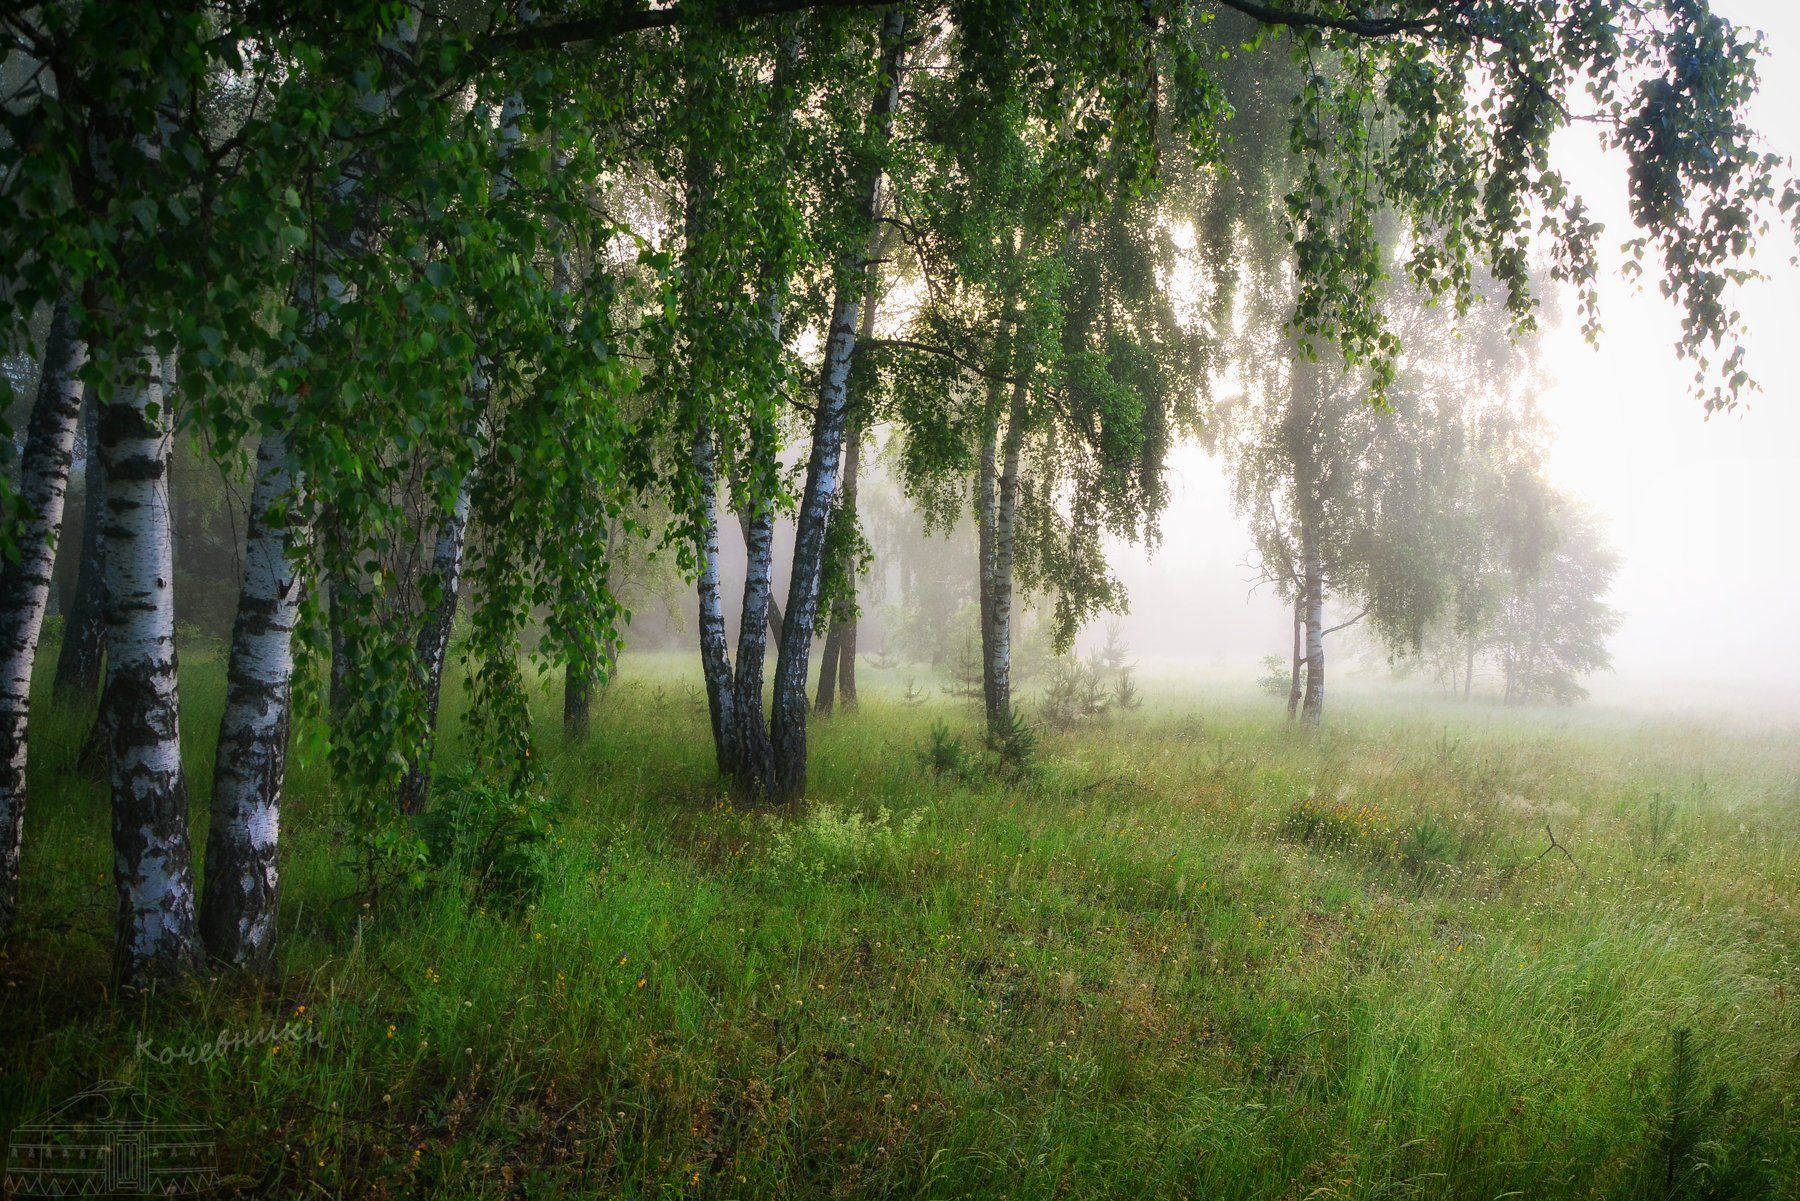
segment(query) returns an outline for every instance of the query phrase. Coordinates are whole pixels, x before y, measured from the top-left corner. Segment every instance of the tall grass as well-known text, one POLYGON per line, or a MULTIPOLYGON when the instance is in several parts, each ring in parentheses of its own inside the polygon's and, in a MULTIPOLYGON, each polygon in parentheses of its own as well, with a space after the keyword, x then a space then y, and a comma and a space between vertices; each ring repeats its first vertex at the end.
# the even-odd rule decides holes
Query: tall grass
MULTIPOLYGON (((339 800, 317 755, 297 761, 285 829, 282 968, 272 985, 221 978, 149 998, 112 996, 106 980, 112 900, 103 789, 75 764, 85 716, 43 710, 35 743, 23 929, 0 948, 0 1131, 102 1078, 142 1085, 156 1114, 220 1126, 229 1193, 442 1196, 1800 1197, 1800 1021, 1790 1000, 1800 929, 1800 746, 1791 730, 1756 734, 1464 707, 1342 705, 1322 736, 1286 727, 1276 706, 1245 696, 1149 696, 1147 709, 1069 733, 1040 732, 1030 771, 932 769, 933 723, 975 747, 975 715, 946 698, 915 706, 874 680, 859 711, 817 723, 810 809, 792 815, 742 810, 715 783, 701 697, 689 664, 641 659, 602 699, 590 741, 561 747, 548 688, 541 702, 550 792, 567 800, 538 844, 529 900, 451 854, 427 886, 362 907, 339 800), (201 1061, 220 1031, 276 1033, 201 1061)), ((183 650, 190 785, 204 799, 221 691, 217 656, 183 650)), ((442 740, 452 784, 460 764, 455 734, 442 740)))

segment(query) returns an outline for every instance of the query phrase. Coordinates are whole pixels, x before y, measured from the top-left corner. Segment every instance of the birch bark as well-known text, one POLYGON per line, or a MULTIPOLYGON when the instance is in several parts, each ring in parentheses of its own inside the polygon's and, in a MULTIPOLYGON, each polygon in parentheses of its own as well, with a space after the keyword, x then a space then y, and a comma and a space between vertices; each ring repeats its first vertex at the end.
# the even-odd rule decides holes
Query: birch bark
MULTIPOLYGON (((874 266, 875 219, 879 211, 881 172, 875 167, 860 184, 861 215, 868 235, 857 249, 858 260, 841 266, 827 337, 807 471, 796 528, 794 560, 776 670, 773 711, 774 796, 788 802, 804 794, 806 775, 807 674, 816 615, 826 525, 839 480, 850 368, 855 349, 860 305, 874 266)), ((891 135, 893 117, 898 108, 905 47, 906 12, 895 5, 885 10, 881 34, 883 84, 873 106, 873 126, 883 144, 891 135)))
POLYGON ((27 758, 32 674, 49 593, 83 395, 80 373, 88 351, 67 298, 56 305, 44 351, 37 394, 29 420, 19 468, 19 491, 24 519, 19 532, 19 558, 0 565, 0 932, 9 929, 15 919, 27 792, 27 758))
POLYGON ((91 395, 83 404, 86 451, 83 468, 84 512, 76 582, 58 658, 53 689, 61 703, 81 707, 91 703, 99 688, 102 667, 104 542, 101 509, 106 481, 98 448, 98 405, 91 395))
POLYGON ((106 472, 106 695, 118 917, 115 969, 122 980, 132 984, 196 969, 200 961, 185 782, 181 763, 168 474, 172 425, 157 355, 148 349, 106 403, 99 423, 106 472))
MULTIPOLYGON (((209 956, 223 964, 256 969, 267 967, 274 946, 279 895, 279 832, 291 718, 293 638, 304 588, 297 569, 314 532, 305 515, 305 483, 293 440, 299 402, 290 394, 276 398, 279 416, 261 432, 247 526, 243 574, 227 669, 227 696, 217 741, 199 925, 209 956)), ((330 262, 367 252, 370 216, 361 204, 347 231, 328 248, 328 267, 296 297, 314 338, 325 330, 331 306, 344 299, 348 288, 330 262)), ((419 15, 416 5, 383 44, 383 52, 402 68, 417 44, 419 15)), ((362 174, 354 160, 338 184, 338 200, 353 201, 362 190, 362 174)), ((363 110, 377 116, 391 105, 396 83, 361 98, 363 110)), ((334 638, 333 687, 336 692, 343 664, 334 638)))
POLYGON ((1306 680, 1301 715, 1306 722, 1316 725, 1321 721, 1325 687, 1325 660, 1322 619, 1324 588, 1322 563, 1317 534, 1309 522, 1303 525, 1303 559, 1305 620, 1306 680))

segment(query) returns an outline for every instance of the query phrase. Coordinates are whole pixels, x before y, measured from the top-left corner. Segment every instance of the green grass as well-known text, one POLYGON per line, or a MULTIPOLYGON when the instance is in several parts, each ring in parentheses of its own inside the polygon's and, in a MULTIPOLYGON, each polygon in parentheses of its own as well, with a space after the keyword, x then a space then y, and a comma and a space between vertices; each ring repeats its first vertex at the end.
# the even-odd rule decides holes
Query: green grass
MULTIPOLYGON (((1800 1197, 1800 1015, 1791 999, 1800 939, 1800 738, 1793 727, 1735 731, 1589 712, 1521 713, 1451 704, 1337 701, 1322 735, 1287 728, 1276 702, 1148 685, 1149 708, 1068 735, 1041 732, 1030 777, 1012 785, 925 766, 935 720, 976 744, 972 712, 940 696, 913 708, 876 672, 861 710, 814 724, 811 810, 793 817, 740 811, 717 789, 693 665, 641 656, 599 704, 591 741, 561 750, 548 688, 541 713, 550 790, 568 802, 542 853, 548 882, 529 909, 466 877, 362 907, 349 867, 351 839, 323 764, 296 763, 284 831, 284 958, 278 984, 220 979, 146 999, 114 997, 106 986, 112 898, 103 789, 75 768, 82 717, 41 713, 21 931, 0 948, 0 1132, 102 1078, 144 1085, 155 1113, 220 1126, 232 1189, 248 1194, 479 1197, 1800 1197), (286 1022, 289 1035, 197 1063, 159 1053, 286 1022)), ((184 699, 193 795, 205 797, 221 690, 217 657, 187 651, 184 699)))

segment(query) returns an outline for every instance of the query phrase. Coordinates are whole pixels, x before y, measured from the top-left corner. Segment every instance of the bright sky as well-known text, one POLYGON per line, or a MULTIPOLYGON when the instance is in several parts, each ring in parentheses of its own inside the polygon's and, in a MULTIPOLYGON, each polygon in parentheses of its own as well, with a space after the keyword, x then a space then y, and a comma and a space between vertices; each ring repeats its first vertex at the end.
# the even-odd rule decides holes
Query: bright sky
MULTIPOLYGON (((1772 277, 1743 296, 1751 369, 1764 389, 1741 410, 1709 419, 1687 387, 1691 372, 1674 355, 1676 315, 1653 287, 1639 291, 1617 279, 1615 253, 1602 286, 1603 339, 1595 351, 1571 328, 1553 330, 1546 345, 1552 389, 1541 399, 1558 432, 1551 468, 1556 479, 1602 514, 1625 561, 1612 600, 1627 617, 1613 644, 1617 677, 1595 683, 1599 697, 1669 687, 1744 704, 1800 700, 1800 408, 1800 273, 1789 264, 1790 243, 1777 243, 1760 265, 1772 277)), ((1153 559, 1123 549, 1115 560, 1131 591, 1133 611, 1126 628, 1140 654, 1241 663, 1286 649, 1287 617, 1265 592, 1248 599, 1250 543, 1233 517, 1218 465, 1192 447, 1173 458, 1176 491, 1161 550, 1153 559)), ((1800 6, 1788 0, 1715 0, 1728 17, 1766 31, 1770 48, 1755 118, 1777 152, 1800 162, 1800 6)), ((1559 164, 1609 230, 1602 244, 1614 248, 1629 232, 1622 164, 1602 154, 1589 132, 1575 130, 1559 144, 1559 164)))

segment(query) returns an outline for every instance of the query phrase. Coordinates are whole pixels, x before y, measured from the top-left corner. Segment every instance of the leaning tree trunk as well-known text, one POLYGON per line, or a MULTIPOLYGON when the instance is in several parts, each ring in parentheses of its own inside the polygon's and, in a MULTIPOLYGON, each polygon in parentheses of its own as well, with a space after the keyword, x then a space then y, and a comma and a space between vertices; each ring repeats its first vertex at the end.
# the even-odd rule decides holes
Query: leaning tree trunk
POLYGON ((1305 642, 1307 671, 1302 710, 1303 720, 1316 726, 1321 721, 1325 682, 1325 661, 1322 618, 1324 589, 1322 564, 1316 533, 1311 526, 1303 526, 1303 554, 1305 621, 1305 642))
MULTIPOLYGON (((832 606, 832 631, 824 643, 824 663, 819 664, 819 712, 828 714, 834 701, 848 709, 857 709, 857 563, 853 554, 845 559, 841 598, 832 606)), ((844 487, 832 520, 850 523, 850 534, 857 530, 857 476, 862 465, 862 430, 867 402, 852 404, 844 439, 844 487)), ((862 340, 875 338, 875 287, 862 300, 862 340)))
MULTIPOLYGON (((858 248, 856 261, 841 266, 825 348, 807 472, 796 524, 793 564, 776 670, 772 727, 775 797, 788 802, 804 794, 806 775, 807 676, 823 562, 826 527, 838 484, 851 366, 856 344, 860 306, 876 256, 871 253, 880 201, 881 172, 877 164, 860 184, 860 216, 867 236, 858 248)), ((906 10, 896 5, 885 10, 881 35, 883 84, 873 107, 873 124, 879 144, 886 145, 898 105, 905 43, 906 10)))
POLYGON ((424 737, 401 783, 397 802, 402 813, 415 814, 422 810, 429 796, 444 667, 459 600, 467 526, 472 504, 473 469, 463 479, 451 511, 441 520, 434 547, 432 571, 440 586, 440 595, 418 634, 415 650, 419 666, 424 716, 424 737))
MULTIPOLYGON (((739 637, 733 683, 733 705, 737 727, 735 780, 740 790, 756 797, 773 792, 774 755, 764 708, 763 690, 767 649, 764 627, 779 646, 783 618, 772 592, 775 510, 771 497, 738 497, 737 508, 745 545, 746 571, 740 606, 739 637)), ((770 118, 778 145, 785 147, 791 138, 794 121, 794 99, 790 92, 801 52, 801 26, 792 20, 777 47, 772 81, 770 118)), ((763 263, 763 305, 768 344, 773 354, 781 354, 789 266, 770 256, 763 263)), ((773 461, 777 455, 772 431, 764 428, 752 438, 751 451, 759 464, 773 461)))
POLYGON ((264 435, 258 450, 245 547, 244 572, 227 671, 227 697, 217 746, 200 918, 201 931, 209 954, 222 963, 247 967, 264 967, 273 948, 278 896, 278 839, 290 721, 294 658, 292 641, 304 587, 295 569, 306 532, 298 516, 301 486, 284 427, 271 427, 264 435))
POLYGON ((84 508, 79 559, 74 590, 59 652, 53 687, 54 694, 64 705, 83 706, 91 703, 99 688, 103 655, 104 623, 104 544, 102 511, 105 477, 98 445, 98 401, 90 396, 83 405, 86 453, 83 471, 84 508))
MULTIPOLYGON (((761 537, 756 528, 759 520, 767 520, 770 551, 769 556, 769 569, 772 576, 772 560, 774 515, 772 510, 762 518, 753 518, 748 511, 740 509, 738 516, 746 550, 747 561, 754 558, 751 548, 761 537)), ((780 606, 771 589, 766 610, 765 622, 770 640, 779 646, 783 617, 780 606)))
MULTIPOLYGON (((442 586, 436 609, 429 614, 416 642, 416 656, 421 674, 424 734, 400 786, 398 800, 400 811, 411 815, 422 811, 428 801, 445 662, 460 597, 469 519, 479 465, 475 462, 463 475, 451 510, 440 522, 433 555, 432 573, 442 586)), ((492 187, 495 202, 505 198, 514 183, 508 166, 523 137, 523 95, 513 91, 503 100, 498 115, 499 163, 492 187)), ((476 404, 476 441, 493 397, 488 361, 478 353, 467 384, 476 404)), ((521 4, 521 19, 529 23, 536 9, 531 4, 521 4)))
POLYGON ((1287 714, 1290 722, 1297 717, 1302 699, 1302 665, 1304 661, 1304 641, 1306 608, 1304 595, 1296 597, 1294 607, 1292 649, 1287 714))
POLYGON ((989 698, 988 737, 996 742, 1006 737, 1012 727, 1011 682, 1011 620, 1014 596, 1017 509, 1020 486, 1020 460, 1026 420, 1027 387, 1021 370, 1014 383, 1002 447, 993 522, 991 567, 984 582, 992 594, 986 606, 989 618, 984 634, 984 680, 989 698))
POLYGON ((23 519, 19 533, 19 557, 11 562, 0 561, 0 932, 11 927, 16 913, 26 799, 29 708, 33 668, 50 586, 82 400, 80 372, 86 361, 86 346, 66 297, 56 305, 45 347, 37 394, 30 417, 19 469, 19 490, 23 519))
POLYGON ((118 913, 116 970, 127 984, 197 969, 201 958, 196 916, 185 782, 180 755, 171 532, 168 480, 172 427, 154 352, 145 351, 142 364, 108 400, 99 425, 106 470, 106 696, 118 913))

